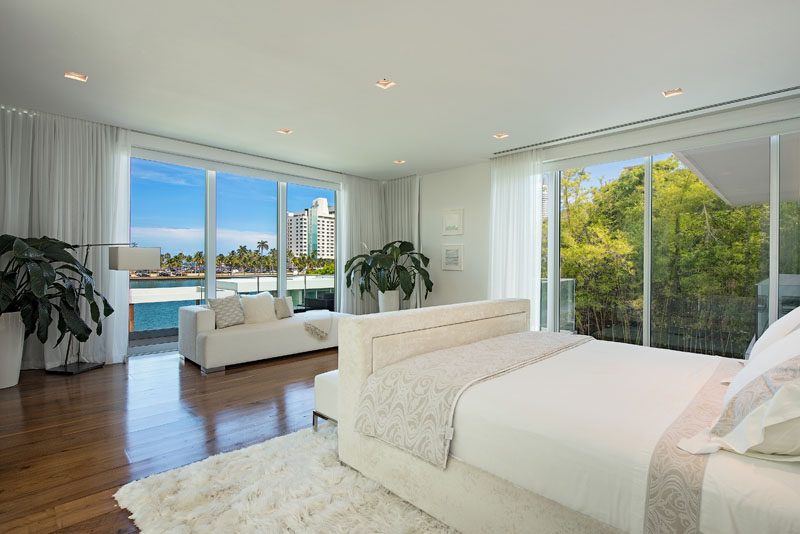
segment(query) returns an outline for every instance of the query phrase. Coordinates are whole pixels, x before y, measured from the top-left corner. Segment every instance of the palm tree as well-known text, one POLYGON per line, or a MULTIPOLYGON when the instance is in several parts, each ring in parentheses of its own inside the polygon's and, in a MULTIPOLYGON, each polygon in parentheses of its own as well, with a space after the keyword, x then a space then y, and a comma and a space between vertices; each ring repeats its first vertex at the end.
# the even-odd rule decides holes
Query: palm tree
POLYGON ((263 254, 263 252, 268 251, 269 247, 268 242, 267 240, 262 240, 258 241, 256 249, 261 253, 263 254))

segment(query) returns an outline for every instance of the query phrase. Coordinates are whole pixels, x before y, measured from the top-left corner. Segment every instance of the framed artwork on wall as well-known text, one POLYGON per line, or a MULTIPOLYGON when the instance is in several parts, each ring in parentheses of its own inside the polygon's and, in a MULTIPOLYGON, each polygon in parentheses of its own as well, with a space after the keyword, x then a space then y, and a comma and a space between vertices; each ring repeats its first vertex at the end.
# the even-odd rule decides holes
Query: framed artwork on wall
POLYGON ((463 209, 451 209, 443 210, 442 215, 442 235, 463 235, 464 231, 463 220, 464 210, 463 209))
POLYGON ((442 246, 442 270, 459 271, 463 271, 464 267, 463 250, 463 244, 446 244, 442 246))

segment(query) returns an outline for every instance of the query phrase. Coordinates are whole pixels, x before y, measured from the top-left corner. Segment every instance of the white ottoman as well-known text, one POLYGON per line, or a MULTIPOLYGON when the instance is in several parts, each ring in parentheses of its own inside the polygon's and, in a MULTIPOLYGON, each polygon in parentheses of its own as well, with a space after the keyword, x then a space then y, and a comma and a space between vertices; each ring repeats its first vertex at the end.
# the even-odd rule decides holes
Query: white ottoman
POLYGON ((334 370, 316 376, 314 383, 314 409, 312 418, 313 426, 316 429, 319 417, 337 423, 338 415, 338 370, 334 370))

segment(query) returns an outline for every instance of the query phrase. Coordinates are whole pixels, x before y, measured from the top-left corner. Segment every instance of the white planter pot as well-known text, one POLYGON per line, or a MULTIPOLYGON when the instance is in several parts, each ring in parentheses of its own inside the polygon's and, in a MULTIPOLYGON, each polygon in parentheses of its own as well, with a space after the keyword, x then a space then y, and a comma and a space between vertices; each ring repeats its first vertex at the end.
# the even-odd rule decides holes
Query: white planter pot
POLYGON ((5 388, 17 385, 19 379, 23 349, 24 335, 24 325, 22 321, 20 312, 6 313, 0 316, 0 388, 5 388))
POLYGON ((379 311, 382 312, 396 311, 400 309, 400 299, 399 290, 391 290, 384 292, 379 292, 378 295, 379 311))

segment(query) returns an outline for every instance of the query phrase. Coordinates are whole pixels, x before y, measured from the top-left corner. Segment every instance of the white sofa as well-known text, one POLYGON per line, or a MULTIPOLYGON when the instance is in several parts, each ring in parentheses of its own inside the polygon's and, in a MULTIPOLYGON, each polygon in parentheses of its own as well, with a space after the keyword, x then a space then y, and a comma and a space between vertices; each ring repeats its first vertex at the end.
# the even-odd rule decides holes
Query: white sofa
POLYGON ((204 374, 224 370, 226 366, 334 347, 338 346, 338 319, 345 314, 320 310, 312 310, 287 318, 252 324, 243 324, 220 329, 215 329, 215 312, 207 306, 197 306, 179 307, 179 353, 185 358, 198 364, 204 374), (329 313, 334 317, 327 340, 322 341, 313 336, 305 330, 304 323, 306 319, 320 316, 329 313))

